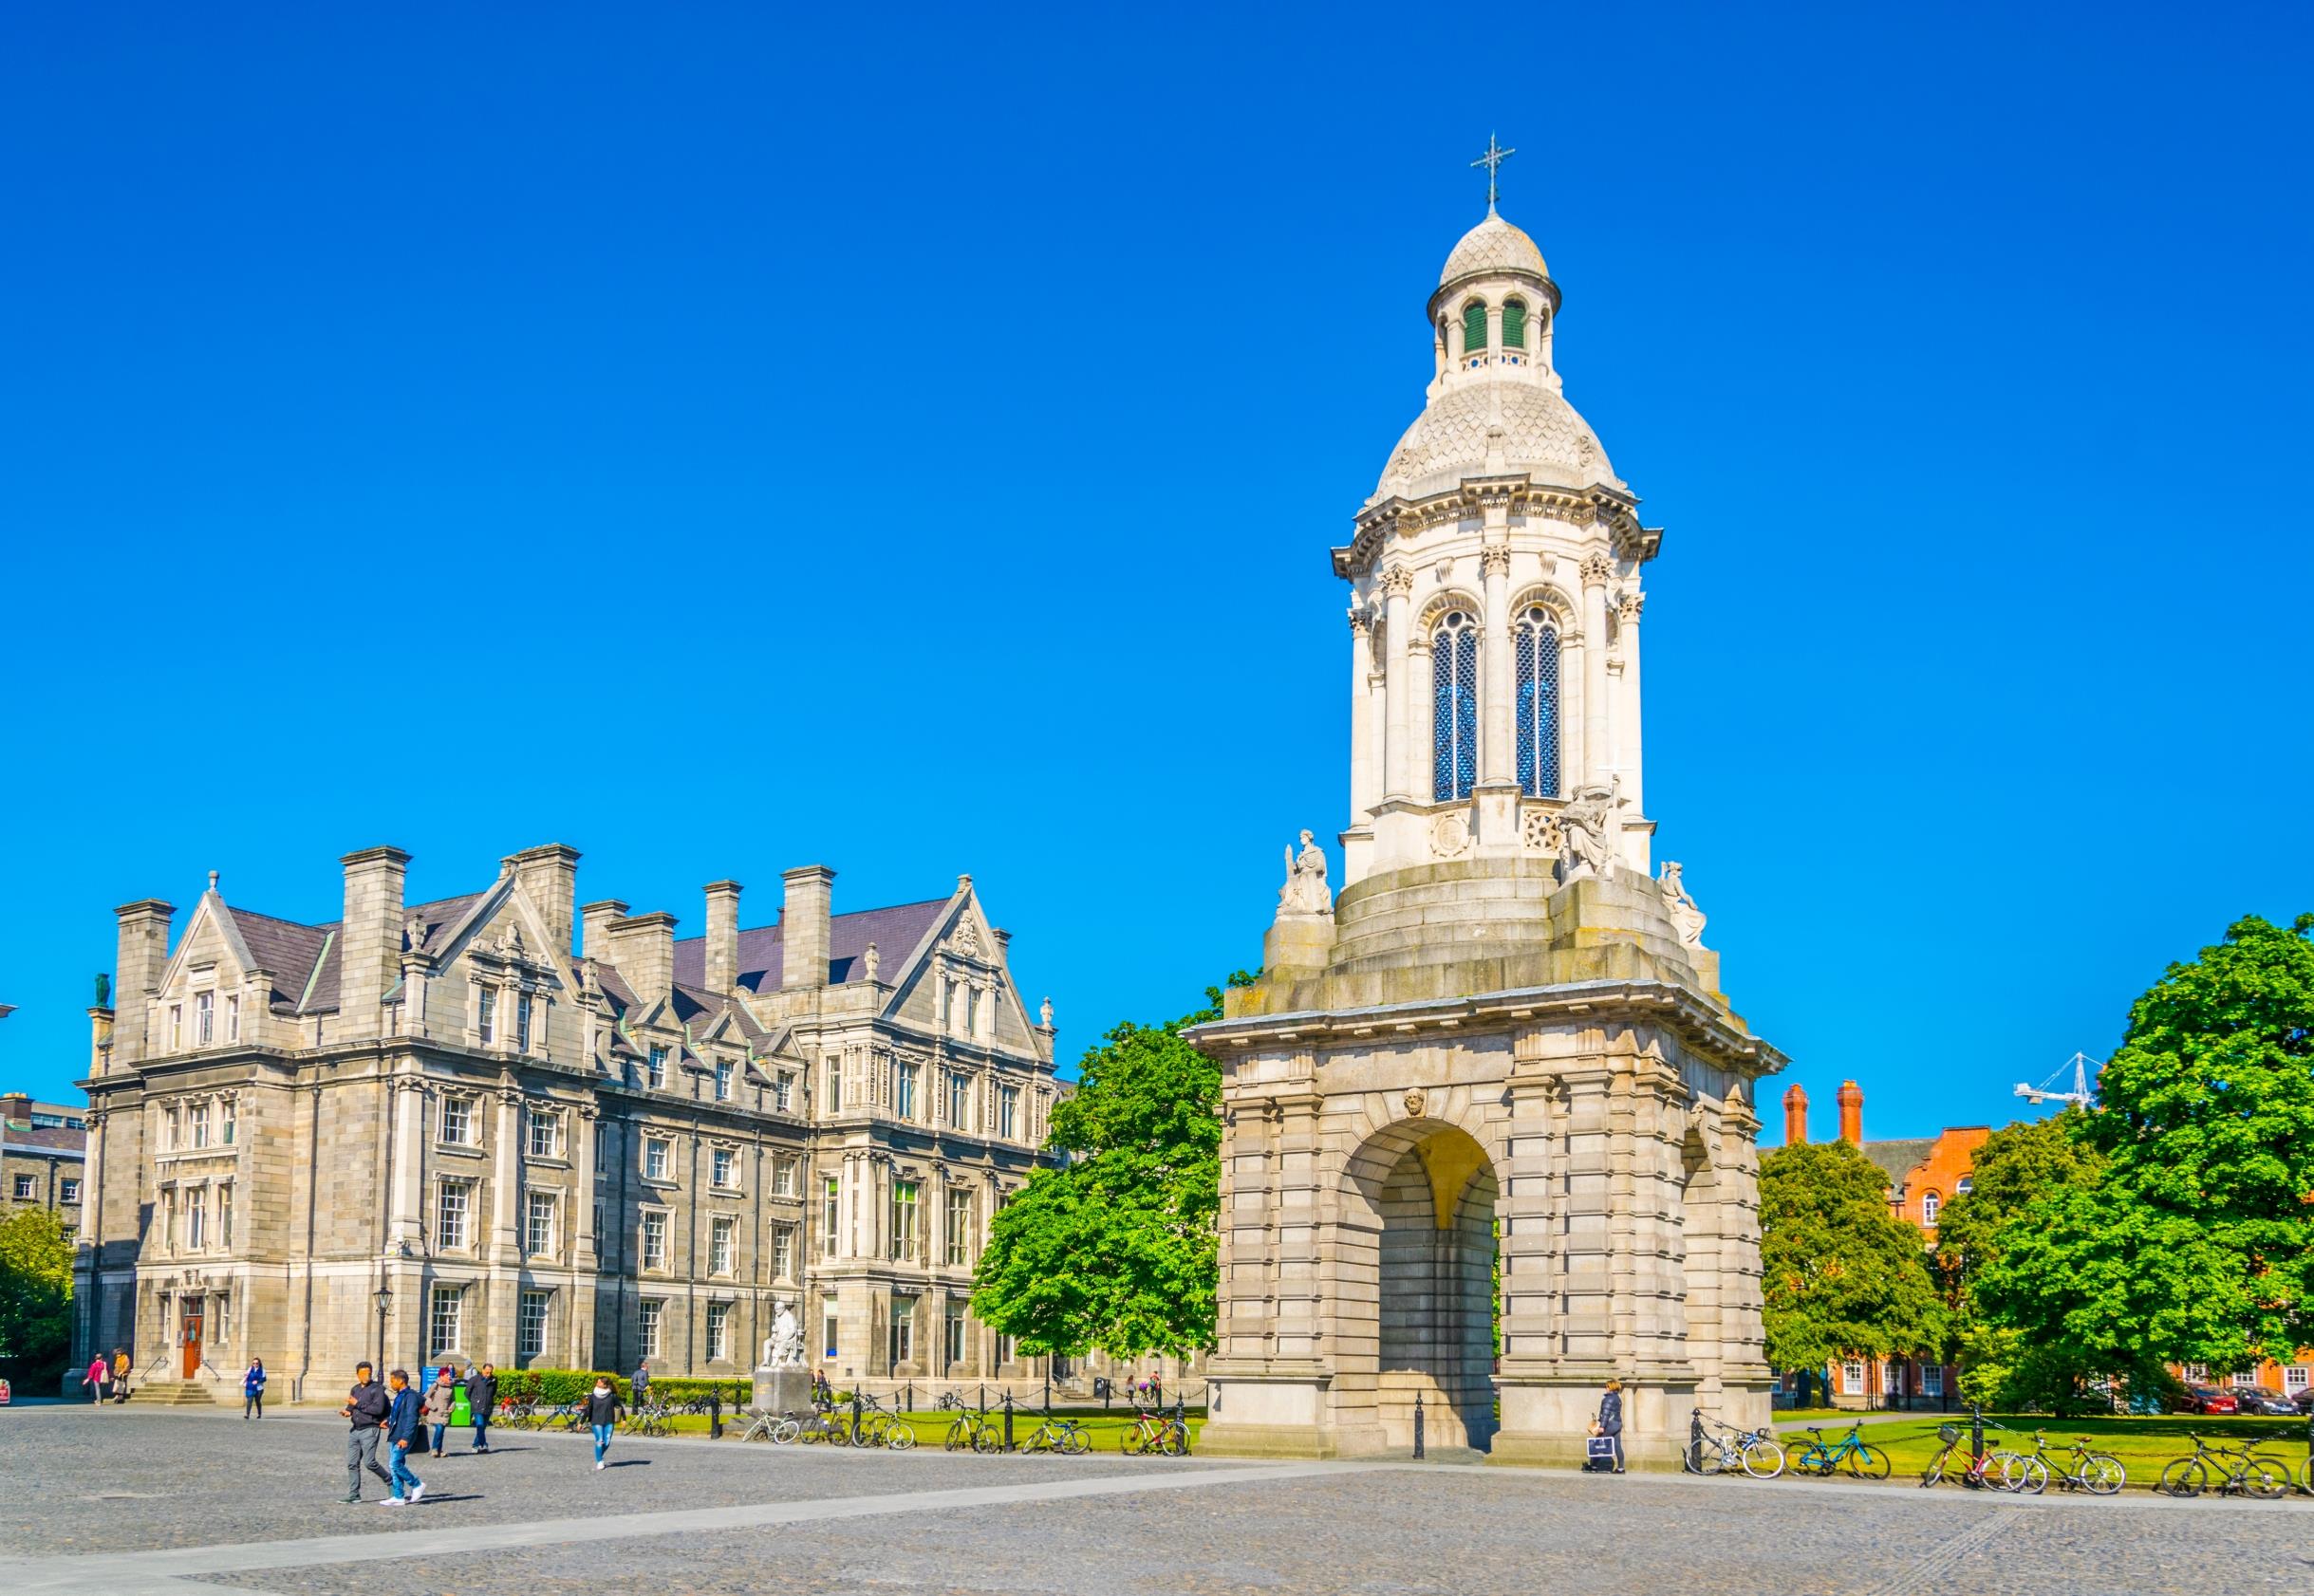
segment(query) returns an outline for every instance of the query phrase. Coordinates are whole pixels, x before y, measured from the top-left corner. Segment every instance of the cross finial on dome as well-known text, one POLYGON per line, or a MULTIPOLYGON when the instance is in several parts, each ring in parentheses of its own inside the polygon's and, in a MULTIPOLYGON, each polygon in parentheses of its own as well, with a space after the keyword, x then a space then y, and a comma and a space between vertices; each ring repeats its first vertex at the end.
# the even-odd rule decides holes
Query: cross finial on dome
POLYGON ((1488 149, 1483 157, 1469 164, 1474 168, 1484 166, 1488 171, 1488 214, 1495 214, 1499 191, 1499 168, 1503 161, 1517 153, 1515 149, 1501 148, 1494 134, 1490 132, 1488 149))

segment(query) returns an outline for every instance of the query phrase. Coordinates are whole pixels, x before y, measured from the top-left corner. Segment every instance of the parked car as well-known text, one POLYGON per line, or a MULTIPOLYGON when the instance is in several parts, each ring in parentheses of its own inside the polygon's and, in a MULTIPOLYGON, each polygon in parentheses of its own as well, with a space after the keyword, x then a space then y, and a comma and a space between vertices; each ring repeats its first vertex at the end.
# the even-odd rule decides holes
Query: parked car
POLYGON ((2237 1386, 2232 1390, 2240 1414, 2296 1417, 2302 1412, 2297 1402, 2278 1390, 2258 1386, 2237 1386))
POLYGON ((2211 1386, 2188 1384, 2176 1405, 2177 1411, 2210 1415, 2231 1415, 2240 1411, 2235 1396, 2211 1386))
POLYGON ((2301 1414, 2314 1413, 2314 1384, 2300 1389, 2292 1400, 2296 1410, 2301 1414))

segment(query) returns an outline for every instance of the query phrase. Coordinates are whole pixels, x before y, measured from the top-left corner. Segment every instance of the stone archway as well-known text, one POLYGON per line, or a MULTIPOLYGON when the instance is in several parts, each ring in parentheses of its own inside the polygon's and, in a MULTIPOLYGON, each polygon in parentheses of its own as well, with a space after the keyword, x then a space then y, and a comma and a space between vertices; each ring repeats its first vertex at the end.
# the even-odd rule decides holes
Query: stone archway
POLYGON ((1495 1430, 1493 1312, 1497 1178, 1484 1148, 1465 1131, 1441 1121, 1408 1120, 1377 1131, 1347 1160, 1339 1232, 1342 1308, 1335 1359, 1335 1423, 1341 1435, 1390 1452, 1410 1448, 1417 1397, 1422 1404, 1428 1446, 1486 1448, 1495 1430))

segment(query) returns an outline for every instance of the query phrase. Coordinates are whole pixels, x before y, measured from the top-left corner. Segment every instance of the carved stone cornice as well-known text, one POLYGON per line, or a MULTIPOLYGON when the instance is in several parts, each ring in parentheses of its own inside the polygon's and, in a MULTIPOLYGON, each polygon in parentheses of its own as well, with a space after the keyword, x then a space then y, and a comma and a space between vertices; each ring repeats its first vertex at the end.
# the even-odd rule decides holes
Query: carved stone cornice
POLYGON ((1392 538, 1410 538, 1435 527, 1461 524, 1498 499, 1505 502, 1509 515, 1558 521, 1579 529, 1603 529, 1617 556, 1638 564, 1653 558, 1660 548, 1662 529, 1642 527, 1635 514, 1637 499, 1625 491, 1604 485, 1577 488, 1534 482, 1530 475, 1467 480, 1458 487, 1415 501, 1393 496, 1367 506, 1354 516, 1353 541, 1332 550, 1335 574, 1351 579, 1375 568, 1392 538))

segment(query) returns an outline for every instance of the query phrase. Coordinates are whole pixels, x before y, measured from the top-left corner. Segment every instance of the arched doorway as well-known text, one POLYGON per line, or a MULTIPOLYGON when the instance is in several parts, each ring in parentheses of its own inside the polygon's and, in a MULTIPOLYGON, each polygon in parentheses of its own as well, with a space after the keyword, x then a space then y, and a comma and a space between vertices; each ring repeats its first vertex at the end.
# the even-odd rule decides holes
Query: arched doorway
POLYGON ((1439 1121, 1401 1121, 1372 1137, 1349 1162, 1342 1240, 1344 1317, 1336 1360, 1337 1423, 1345 1438, 1359 1435, 1387 1452, 1411 1448, 1416 1400, 1422 1402, 1428 1446, 1486 1448, 1494 1432, 1494 1335, 1496 1176, 1484 1149, 1466 1132, 1439 1121), (1353 1304, 1372 1304, 1372 1337, 1353 1332, 1353 1304))

